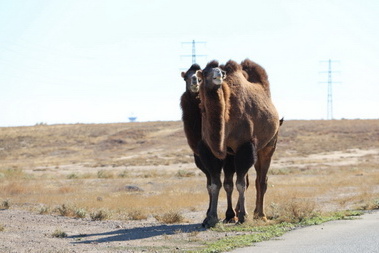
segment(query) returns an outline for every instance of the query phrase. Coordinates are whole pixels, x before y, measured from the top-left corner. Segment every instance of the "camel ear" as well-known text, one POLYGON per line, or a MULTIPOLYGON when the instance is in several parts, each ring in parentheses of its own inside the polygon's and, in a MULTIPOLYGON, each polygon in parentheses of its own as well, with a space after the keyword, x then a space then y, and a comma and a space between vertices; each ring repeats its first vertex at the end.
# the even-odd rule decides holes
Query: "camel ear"
POLYGON ((185 74, 187 74, 185 72, 181 72, 181 77, 184 78, 185 78, 185 74))
POLYGON ((221 69, 222 74, 222 78, 225 79, 226 77, 226 71, 222 70, 221 69))
POLYGON ((200 79, 204 78, 203 77, 202 72, 202 70, 198 70, 197 72, 196 70, 196 77, 200 79))

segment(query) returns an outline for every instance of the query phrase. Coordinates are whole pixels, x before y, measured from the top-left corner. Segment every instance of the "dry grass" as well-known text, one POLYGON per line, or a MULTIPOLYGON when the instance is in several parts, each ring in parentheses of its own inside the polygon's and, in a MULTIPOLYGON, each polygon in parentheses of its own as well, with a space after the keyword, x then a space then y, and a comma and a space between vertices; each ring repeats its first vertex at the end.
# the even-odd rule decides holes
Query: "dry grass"
POLYGON ((58 229, 54 231, 51 236, 57 238, 64 238, 68 236, 67 233, 66 233, 63 231, 58 229))
POLYGON ((98 211, 94 211, 90 213, 91 220, 95 221, 99 221, 107 219, 111 217, 111 215, 109 211, 103 210, 96 210, 98 211))
POLYGON ((148 215, 145 210, 141 209, 136 209, 129 211, 127 214, 128 219, 133 220, 143 220, 148 218, 148 215))
POLYGON ((184 136, 181 123, 177 122, 147 122, 145 123, 111 124, 89 125, 80 124, 72 125, 55 125, 51 126, 41 125, 29 127, 0 128, 0 158, 2 162, 0 169, 7 169, 12 167, 34 169, 41 167, 50 167, 59 168, 60 165, 86 163, 93 167, 114 166, 148 165, 169 164, 173 163, 179 156, 182 159, 187 156, 187 162, 191 159, 189 155, 184 156, 180 155, 187 152, 186 142, 184 136), (179 146, 179 150, 175 149, 174 153, 170 150, 163 150, 158 154, 154 151, 161 146, 162 138, 169 139, 175 139, 169 144, 179 146))
POLYGON ((168 224, 180 223, 184 222, 184 217, 179 213, 175 211, 169 211, 169 212, 162 214, 158 214, 153 216, 160 222, 168 224))
POLYGON ((1 202, 0 205, 0 209, 9 209, 10 208, 10 204, 9 200, 5 200, 1 202))
MULTIPOLYGON (((0 128, 0 200, 6 200, 17 206, 34 204, 38 213, 61 213, 74 217, 111 217, 115 219, 141 220, 155 214, 163 222, 183 222, 174 215, 164 218, 164 214, 179 214, 197 211, 206 211, 208 203, 208 196, 205 186, 205 177, 194 165, 193 158, 186 142, 180 122, 149 122, 144 123, 109 124, 99 125, 65 125, 4 128, 0 128), (128 191, 124 186, 136 186, 142 191, 128 191)), ((317 213, 350 208, 370 209, 378 208, 379 198, 378 182, 379 146, 379 120, 342 120, 340 121, 286 121, 281 129, 277 152, 274 157, 269 177, 269 188, 266 196, 266 211, 268 216, 278 221, 301 220, 317 213)), ((255 191, 252 184, 248 190, 248 210, 254 210, 254 202, 255 191)), ((220 198, 220 213, 225 210, 225 195, 222 190, 220 198)), ((254 170, 250 170, 251 180, 255 179, 254 170)))

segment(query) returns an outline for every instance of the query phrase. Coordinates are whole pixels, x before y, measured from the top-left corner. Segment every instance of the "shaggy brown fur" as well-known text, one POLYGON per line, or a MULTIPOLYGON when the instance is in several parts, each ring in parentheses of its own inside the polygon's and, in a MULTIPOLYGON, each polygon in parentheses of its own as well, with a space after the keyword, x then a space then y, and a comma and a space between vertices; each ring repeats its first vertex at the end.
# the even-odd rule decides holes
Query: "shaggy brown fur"
POLYGON ((201 112, 199 107, 200 103, 200 99, 197 93, 192 92, 189 87, 191 82, 190 77, 198 70, 200 70, 200 65, 194 64, 186 72, 182 72, 182 76, 186 83, 186 91, 182 94, 181 99, 180 105, 182 109, 182 118, 184 126, 184 131, 189 145, 191 149, 194 153, 198 155, 197 146, 201 138, 201 112))
MULTIPOLYGON (((226 72, 226 77, 220 85, 215 76, 220 76, 217 62, 212 62, 203 70, 201 78, 204 82, 200 86, 200 94, 202 113, 202 140, 216 157, 222 160, 226 158, 227 153, 234 155, 235 172, 237 173, 237 188, 239 192, 238 204, 240 209, 238 215, 239 222, 244 222, 246 213, 244 193, 246 189, 246 177, 248 169, 254 164, 257 172, 256 184, 257 192, 257 201, 254 213, 256 217, 265 217, 263 210, 263 199, 267 186, 267 173, 276 144, 277 135, 280 121, 276 110, 271 101, 267 76, 266 72, 260 66, 245 59, 242 66, 233 61, 229 61, 223 68, 226 72), (256 82, 249 82, 246 78, 247 72, 248 78, 256 82)), ((220 186, 218 168, 207 168, 211 176, 213 198, 217 198, 220 186)), ((205 226, 214 226, 217 219, 217 201, 214 201, 205 221, 205 226)), ((200 154, 202 160, 207 160, 206 156, 200 154)), ((212 163, 206 163, 211 167, 212 163)))
MULTIPOLYGON (((266 87, 269 87, 268 82, 266 84, 258 83, 252 83, 246 80, 243 73, 241 65, 233 61, 229 61, 225 66, 225 70, 227 75, 225 82, 230 88, 230 94, 229 103, 230 101, 229 110, 230 120, 224 119, 227 125, 227 129, 225 136, 226 146, 231 148, 235 153, 238 148, 238 143, 241 144, 247 141, 257 141, 256 145, 257 151, 265 147, 277 131, 279 126, 279 118, 276 110, 266 92, 266 87)), ((244 70, 248 72, 249 76, 259 76, 259 72, 254 72, 250 69, 244 70)), ((263 79, 267 80, 267 75, 263 69, 265 75, 255 79, 263 79)))
POLYGON ((264 88, 268 95, 269 96, 271 96, 270 91, 270 87, 268 79, 268 76, 264 68, 262 67, 258 64, 254 62, 249 59, 245 59, 245 60, 241 62, 242 69, 247 73, 247 77, 246 78, 249 82, 256 83, 260 83, 264 88))

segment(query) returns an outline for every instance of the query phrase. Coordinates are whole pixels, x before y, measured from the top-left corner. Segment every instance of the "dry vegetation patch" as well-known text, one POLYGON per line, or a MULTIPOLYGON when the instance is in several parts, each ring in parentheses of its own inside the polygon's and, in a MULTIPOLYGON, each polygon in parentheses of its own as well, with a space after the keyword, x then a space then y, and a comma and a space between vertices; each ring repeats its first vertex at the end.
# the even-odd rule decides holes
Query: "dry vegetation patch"
MULTIPOLYGON (((35 213, 81 220, 94 223, 120 221, 124 227, 132 226, 131 231, 143 231, 147 236, 132 240, 122 239, 122 247, 136 250, 166 251, 175 250, 175 244, 191 249, 204 247, 204 241, 214 240, 226 235, 211 231, 203 231, 199 226, 208 207, 208 196, 205 177, 194 165, 193 157, 185 139, 181 122, 148 122, 138 123, 87 125, 82 124, 5 128, 0 129, 0 210, 26 209, 35 213), (171 244, 167 248, 153 247, 154 243, 162 246, 171 244), (161 229, 166 224, 171 230, 161 229)), ((326 212, 349 209, 374 209, 379 207, 379 120, 340 120, 336 121, 285 121, 281 129, 277 148, 269 174, 269 185, 266 197, 266 212, 272 223, 302 221, 326 212)), ((247 196, 248 211, 254 211, 255 189, 251 183, 247 196)), ((222 190, 220 198, 220 218, 224 217, 226 198, 222 190)), ((70 233, 79 234, 85 232, 64 230, 69 235, 62 240, 70 240, 70 233)), ((251 182, 256 178, 253 168, 249 173, 251 182)), ((9 226, 2 221, 2 228, 6 234, 9 226)), ((112 247, 121 241, 114 240, 112 247)), ((53 229, 46 234, 53 235, 53 229)), ((102 243, 101 238, 96 243, 102 243)), ((236 192, 233 198, 237 199, 236 192)))

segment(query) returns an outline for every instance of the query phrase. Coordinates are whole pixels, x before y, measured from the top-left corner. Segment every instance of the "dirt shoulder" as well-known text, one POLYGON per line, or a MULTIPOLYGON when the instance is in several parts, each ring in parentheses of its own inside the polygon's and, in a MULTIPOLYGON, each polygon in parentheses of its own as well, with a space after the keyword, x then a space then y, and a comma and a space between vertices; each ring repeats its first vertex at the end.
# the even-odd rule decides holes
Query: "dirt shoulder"
POLYGON ((0 210, 0 220, 4 227, 4 231, 0 232, 0 252, 7 252, 110 252, 149 252, 162 251, 172 243, 176 243, 177 250, 184 250, 186 246, 183 242, 191 240, 195 241, 197 237, 201 237, 201 233, 205 231, 200 224, 186 224, 164 225, 150 219, 143 221, 133 221, 127 222, 110 220, 102 221, 92 221, 88 219, 77 219, 60 216, 35 214, 22 210, 9 209, 5 210, 0 210), (67 236, 63 238, 54 237, 52 234, 58 231, 64 231, 67 236))

